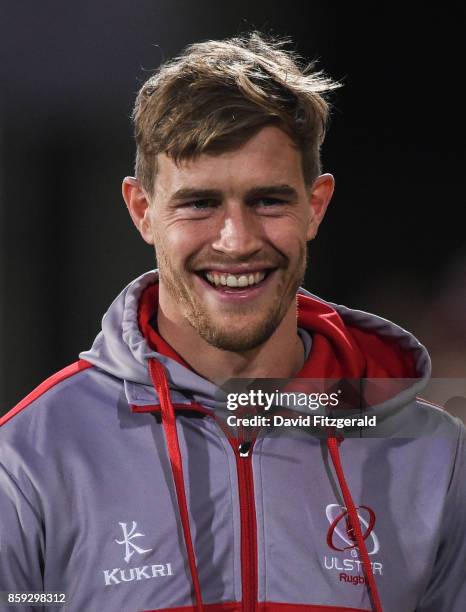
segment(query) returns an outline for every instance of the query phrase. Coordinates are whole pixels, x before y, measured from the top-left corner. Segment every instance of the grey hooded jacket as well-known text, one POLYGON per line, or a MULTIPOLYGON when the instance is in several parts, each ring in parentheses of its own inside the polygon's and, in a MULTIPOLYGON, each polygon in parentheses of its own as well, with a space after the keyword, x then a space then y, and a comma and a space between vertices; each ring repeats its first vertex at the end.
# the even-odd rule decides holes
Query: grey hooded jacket
MULTIPOLYGON (((427 351, 409 333, 379 317, 325 303, 300 290, 301 302, 331 312, 360 340, 366 336, 381 346, 392 346, 410 358, 416 373, 411 385, 366 412, 377 415, 383 427, 379 436, 360 434, 337 441, 338 452, 321 437, 306 433, 287 435, 262 430, 252 444, 229 434, 221 424, 218 389, 172 356, 151 347, 138 325, 138 305, 144 290, 158 281, 156 272, 150 272, 133 281, 114 301, 103 319, 102 329, 90 351, 81 354, 81 360, 49 379, 2 419, 0 434, 0 591, 40 591, 65 593, 67 603, 57 608, 77 612, 128 612, 162 610, 208 610, 212 612, 286 612, 382 609, 387 612, 463 612, 466 608, 466 499, 464 426, 444 412, 416 398, 431 373, 427 351), (363 540, 350 533, 356 513, 363 540), (369 572, 375 580, 377 595, 369 587, 369 572)), ((300 323, 308 360, 317 359, 324 346, 313 327, 300 323)), ((49 610, 38 604, 12 607, 0 604, 0 610, 49 610)))

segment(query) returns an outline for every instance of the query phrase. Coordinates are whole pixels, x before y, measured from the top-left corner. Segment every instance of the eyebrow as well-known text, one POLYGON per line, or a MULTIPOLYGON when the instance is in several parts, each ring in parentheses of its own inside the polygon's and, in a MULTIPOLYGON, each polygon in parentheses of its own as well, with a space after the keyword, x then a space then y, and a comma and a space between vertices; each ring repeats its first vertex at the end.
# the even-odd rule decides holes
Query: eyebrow
POLYGON ((207 189, 201 189, 181 188, 172 194, 170 198, 171 201, 178 201, 192 199, 204 199, 217 198, 221 197, 221 191, 217 190, 207 189))
MULTIPOLYGON (((273 195, 276 195, 293 198, 297 198, 298 194, 295 188, 287 184, 278 184, 276 185, 267 185, 255 187, 246 192, 246 198, 248 199, 273 195)), ((221 199, 222 195, 222 191, 220 190, 210 189, 182 188, 173 193, 169 200, 173 201, 177 201, 193 199, 221 199)))
POLYGON ((253 188, 246 193, 248 198, 265 196, 270 195, 276 195, 293 198, 297 198, 298 194, 295 188, 287 184, 280 184, 274 185, 261 186, 253 188))

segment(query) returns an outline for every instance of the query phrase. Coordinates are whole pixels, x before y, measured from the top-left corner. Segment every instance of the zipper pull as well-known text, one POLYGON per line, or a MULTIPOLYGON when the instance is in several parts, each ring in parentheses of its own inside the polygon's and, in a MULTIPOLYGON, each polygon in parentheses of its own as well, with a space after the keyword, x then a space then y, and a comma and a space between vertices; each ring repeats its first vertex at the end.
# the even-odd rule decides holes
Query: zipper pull
POLYGON ((251 451, 252 443, 249 441, 242 441, 244 442, 240 443, 238 449, 240 457, 245 458, 249 456, 250 449, 251 451))

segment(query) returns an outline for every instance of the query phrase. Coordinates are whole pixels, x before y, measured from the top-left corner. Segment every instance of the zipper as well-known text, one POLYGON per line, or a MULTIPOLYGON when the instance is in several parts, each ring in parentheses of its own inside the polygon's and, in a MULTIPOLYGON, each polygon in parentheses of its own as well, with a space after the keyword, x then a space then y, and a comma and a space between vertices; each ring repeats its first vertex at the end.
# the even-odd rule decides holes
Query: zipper
POLYGON ((252 453, 254 441, 242 440, 235 438, 228 438, 234 450, 237 468, 239 493, 241 532, 242 604, 242 612, 255 612, 257 599, 257 564, 257 531, 252 464, 252 453))

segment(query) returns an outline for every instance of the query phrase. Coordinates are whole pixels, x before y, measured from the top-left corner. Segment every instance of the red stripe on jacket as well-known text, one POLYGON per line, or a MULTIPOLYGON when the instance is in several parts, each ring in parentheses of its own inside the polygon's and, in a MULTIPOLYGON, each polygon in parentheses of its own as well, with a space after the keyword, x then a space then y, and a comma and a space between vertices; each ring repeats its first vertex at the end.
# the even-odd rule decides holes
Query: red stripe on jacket
POLYGON ((92 366, 92 364, 84 360, 80 359, 57 372, 45 380, 14 407, 0 418, 0 426, 4 425, 7 422, 28 406, 34 401, 60 382, 92 366))

